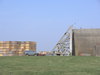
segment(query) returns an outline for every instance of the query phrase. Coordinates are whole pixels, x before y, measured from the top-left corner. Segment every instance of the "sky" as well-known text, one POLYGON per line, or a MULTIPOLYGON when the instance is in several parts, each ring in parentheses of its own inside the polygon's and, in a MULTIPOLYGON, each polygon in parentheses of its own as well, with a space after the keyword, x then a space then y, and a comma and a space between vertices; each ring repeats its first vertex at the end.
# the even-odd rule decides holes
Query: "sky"
POLYGON ((100 28, 100 0, 0 0, 0 41, 33 41, 37 42, 37 51, 49 51, 53 49, 53 48, 67 30, 70 25, 75 24, 74 26, 77 28, 100 28))

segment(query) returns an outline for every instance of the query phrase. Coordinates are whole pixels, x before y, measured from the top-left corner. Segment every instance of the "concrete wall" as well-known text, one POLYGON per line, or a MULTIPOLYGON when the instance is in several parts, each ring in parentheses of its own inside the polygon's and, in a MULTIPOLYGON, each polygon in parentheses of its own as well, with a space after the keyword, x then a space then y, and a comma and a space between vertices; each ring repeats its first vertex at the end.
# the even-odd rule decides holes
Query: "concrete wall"
POLYGON ((73 32, 73 53, 72 54, 76 56, 100 56, 100 29, 74 29, 73 32))

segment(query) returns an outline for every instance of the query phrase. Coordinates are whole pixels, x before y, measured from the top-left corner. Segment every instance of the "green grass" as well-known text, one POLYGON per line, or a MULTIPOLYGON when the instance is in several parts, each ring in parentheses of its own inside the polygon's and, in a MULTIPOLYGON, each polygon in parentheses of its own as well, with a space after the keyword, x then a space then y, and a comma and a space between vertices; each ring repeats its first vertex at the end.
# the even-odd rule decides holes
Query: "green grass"
POLYGON ((14 56, 16 57, 0 57, 0 75, 100 75, 100 57, 62 57, 64 56, 60 57, 58 56, 52 57, 53 56, 41 57, 30 56, 28 57, 29 56, 18 57, 14 56))

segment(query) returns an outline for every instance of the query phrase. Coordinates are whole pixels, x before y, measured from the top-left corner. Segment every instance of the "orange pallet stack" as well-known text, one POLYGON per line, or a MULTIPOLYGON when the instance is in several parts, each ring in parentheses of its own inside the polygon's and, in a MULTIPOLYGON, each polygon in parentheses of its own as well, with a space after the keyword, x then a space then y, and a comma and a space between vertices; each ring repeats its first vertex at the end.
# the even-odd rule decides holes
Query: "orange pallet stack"
POLYGON ((25 50, 31 50, 36 51, 36 43, 31 41, 0 41, 0 56, 21 56, 25 55, 23 54, 25 50))

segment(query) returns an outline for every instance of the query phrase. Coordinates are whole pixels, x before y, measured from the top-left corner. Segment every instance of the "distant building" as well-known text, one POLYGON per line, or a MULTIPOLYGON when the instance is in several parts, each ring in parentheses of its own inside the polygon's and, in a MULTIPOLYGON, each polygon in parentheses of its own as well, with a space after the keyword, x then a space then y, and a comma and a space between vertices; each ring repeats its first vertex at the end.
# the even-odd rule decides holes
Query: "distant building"
POLYGON ((100 29, 73 29, 73 36, 72 40, 73 38, 72 42, 73 40, 72 45, 73 45, 72 48, 73 48, 72 55, 79 56, 100 56, 100 29))
POLYGON ((100 28, 98 29, 75 29, 73 26, 73 25, 68 28, 68 29, 61 38, 58 42, 54 47, 52 51, 53 53, 53 54, 57 55, 58 53, 58 55, 67 56, 73 55, 74 56, 100 56, 100 28))
POLYGON ((36 51, 36 42, 28 41, 0 41, 0 56, 23 56, 24 51, 27 50, 31 50, 36 51))

